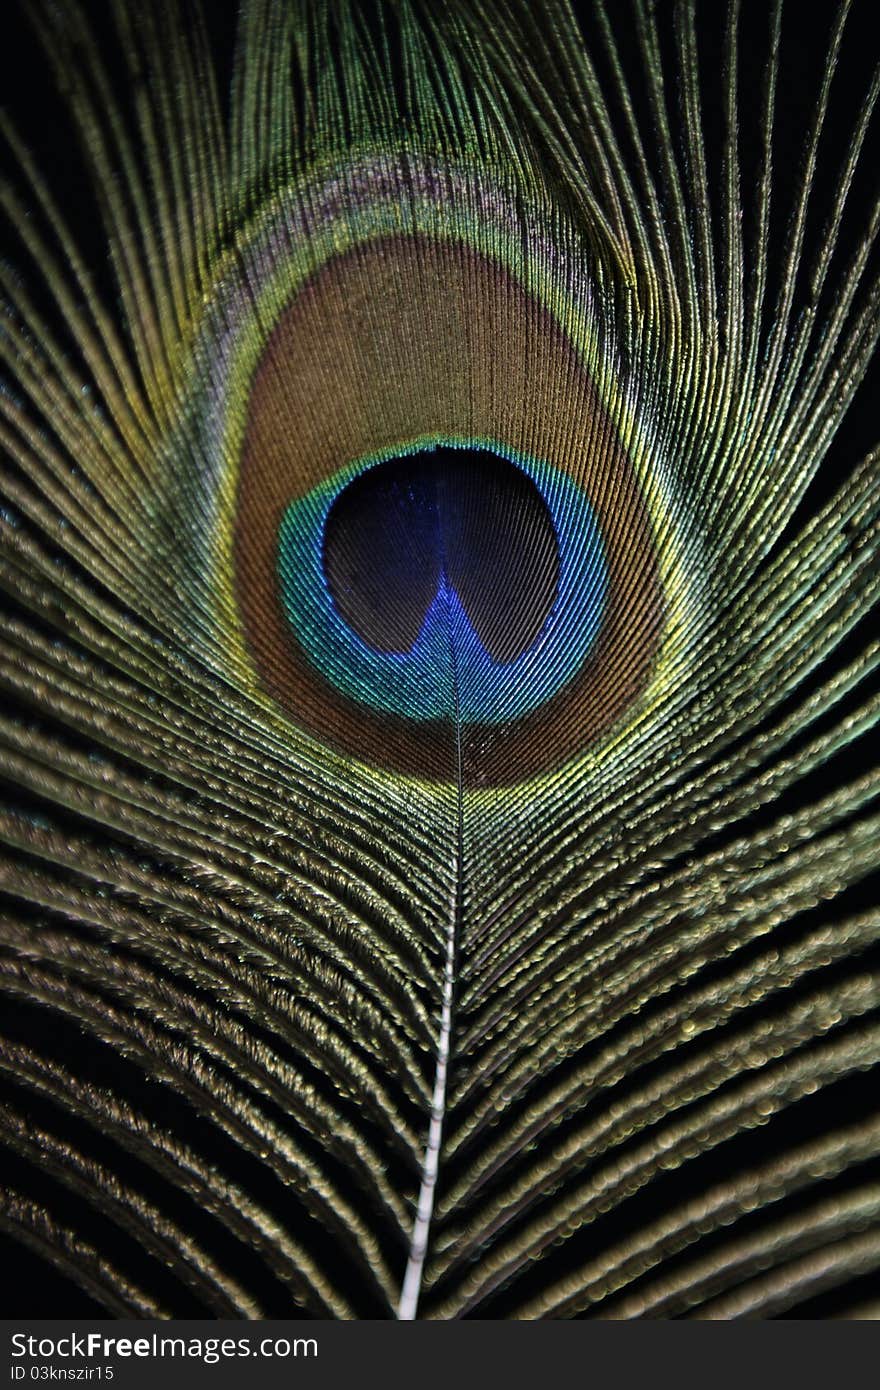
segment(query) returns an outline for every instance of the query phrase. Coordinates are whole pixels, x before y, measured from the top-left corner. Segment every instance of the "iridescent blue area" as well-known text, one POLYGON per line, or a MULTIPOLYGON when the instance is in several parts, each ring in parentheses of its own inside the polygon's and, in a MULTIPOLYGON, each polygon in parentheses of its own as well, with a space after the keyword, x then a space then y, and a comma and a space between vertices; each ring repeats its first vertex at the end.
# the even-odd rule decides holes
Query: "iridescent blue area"
MULTIPOLYGON (((545 623, 529 648, 507 662, 493 660, 480 640, 456 592, 443 573, 417 638, 407 652, 375 651, 340 615, 329 589, 322 560, 325 525, 334 501, 353 479, 381 462, 374 457, 353 463, 287 507, 279 529, 278 564, 282 603, 294 635, 315 668, 345 695, 376 710, 420 721, 457 717, 466 723, 502 723, 524 716, 557 694, 580 670, 600 632, 609 584, 602 540, 589 501, 572 479, 547 463, 518 456, 491 445, 493 453, 506 459, 530 479, 546 505, 558 546, 559 567, 556 597, 545 623)), ((395 452, 395 457, 432 446, 421 444, 395 452)), ((443 440, 443 446, 473 449, 475 445, 443 440)))

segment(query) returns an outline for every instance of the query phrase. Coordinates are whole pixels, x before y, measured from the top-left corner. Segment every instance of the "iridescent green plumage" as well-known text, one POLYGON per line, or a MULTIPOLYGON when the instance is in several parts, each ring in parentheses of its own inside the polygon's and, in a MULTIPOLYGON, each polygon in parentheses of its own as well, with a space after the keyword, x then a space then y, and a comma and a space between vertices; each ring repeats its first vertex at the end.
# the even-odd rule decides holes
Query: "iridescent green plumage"
POLYGON ((801 58, 791 9, 738 6, 472 5, 243 3, 228 100, 217 75, 224 44, 189 7, 113 0, 97 19, 73 1, 35 6, 35 29, 81 140, 82 199, 95 199, 102 231, 85 233, 11 120, 5 205, 15 245, 4 273, 3 674, 3 986, 17 1007, 4 1050, 6 1144, 25 1161, 2 1215, 8 1229, 116 1314, 509 1317, 771 1315, 863 1278, 879 1267, 876 1178, 880 1125, 863 1082, 878 1062, 877 914, 863 886, 877 860, 877 780, 867 739, 877 720, 878 459, 830 452, 868 371, 878 339, 875 188, 866 190, 879 77, 860 72, 860 14, 830 7, 795 168, 782 166, 788 74, 801 58), (358 506, 381 551, 386 497, 392 558, 357 542, 358 506), (520 557, 524 588, 546 605, 534 622, 510 582, 520 557), (334 569, 325 531, 335 506, 347 517, 334 569))

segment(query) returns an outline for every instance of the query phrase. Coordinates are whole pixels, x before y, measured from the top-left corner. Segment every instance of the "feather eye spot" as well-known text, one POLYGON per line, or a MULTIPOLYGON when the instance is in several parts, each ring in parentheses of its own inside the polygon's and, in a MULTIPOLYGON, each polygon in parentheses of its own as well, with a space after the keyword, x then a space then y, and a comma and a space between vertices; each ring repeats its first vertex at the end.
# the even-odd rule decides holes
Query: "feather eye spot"
POLYGON ((297 729, 370 766, 446 785, 461 775, 468 784, 489 789, 527 781, 585 752, 635 706, 652 680, 667 618, 654 526, 657 503, 619 427, 613 384, 600 375, 586 331, 553 284, 524 283, 503 260, 458 238, 380 233, 338 252, 291 283, 281 269, 258 334, 242 333, 243 357, 228 356, 225 419, 233 421, 226 448, 236 467, 221 558, 232 581, 238 649, 260 690, 297 729))

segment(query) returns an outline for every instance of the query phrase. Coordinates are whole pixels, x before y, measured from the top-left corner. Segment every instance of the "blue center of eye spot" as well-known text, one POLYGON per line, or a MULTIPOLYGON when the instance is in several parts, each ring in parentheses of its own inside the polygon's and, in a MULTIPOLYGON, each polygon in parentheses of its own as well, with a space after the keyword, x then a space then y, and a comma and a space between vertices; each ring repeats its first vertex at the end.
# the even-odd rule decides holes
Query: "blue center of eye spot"
POLYGON ((281 602, 291 630, 313 666, 344 695, 378 711, 424 722, 456 717, 466 723, 500 724, 530 713, 556 694, 581 668, 600 632, 609 584, 602 539, 587 497, 571 478, 552 466, 488 446, 442 442, 355 461, 287 507, 279 529, 278 562, 281 602))

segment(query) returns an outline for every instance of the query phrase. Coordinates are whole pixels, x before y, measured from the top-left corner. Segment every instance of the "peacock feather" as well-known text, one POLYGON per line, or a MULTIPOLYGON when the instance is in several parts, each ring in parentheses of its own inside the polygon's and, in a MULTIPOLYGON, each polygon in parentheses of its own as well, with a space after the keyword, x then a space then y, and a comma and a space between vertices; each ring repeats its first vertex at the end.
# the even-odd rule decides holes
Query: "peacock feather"
POLYGON ((201 8, 187 0, 33 0, 13 25, 5 137, 0 674, 3 1229, 41 1289, 23 1308, 147 1317, 483 1318, 822 1316, 868 1309, 880 1263, 880 979, 872 879, 879 831, 875 750, 880 476, 867 391, 879 328, 876 72, 868 6, 593 0, 575 11, 565 0, 250 0, 201 8))

